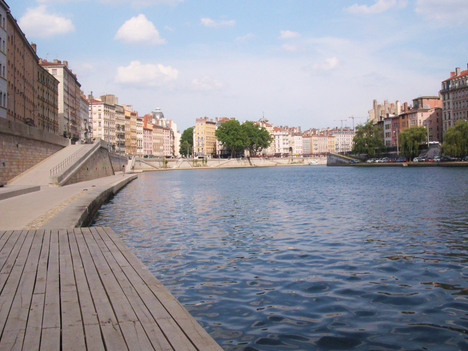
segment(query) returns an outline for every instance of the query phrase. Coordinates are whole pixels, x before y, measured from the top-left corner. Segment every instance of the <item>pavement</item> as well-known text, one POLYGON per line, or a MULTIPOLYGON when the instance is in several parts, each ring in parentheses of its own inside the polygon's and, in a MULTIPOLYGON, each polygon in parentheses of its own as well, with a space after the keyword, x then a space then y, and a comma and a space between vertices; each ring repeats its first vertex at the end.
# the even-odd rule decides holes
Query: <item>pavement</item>
POLYGON ((0 189, 0 230, 10 230, 48 228, 66 228, 77 227, 87 224, 102 203, 128 183, 137 178, 134 174, 123 174, 118 171, 115 175, 82 182, 61 187, 52 187, 42 184, 36 184, 44 181, 39 177, 35 183, 28 179, 28 185, 23 185, 8 184, 0 189))

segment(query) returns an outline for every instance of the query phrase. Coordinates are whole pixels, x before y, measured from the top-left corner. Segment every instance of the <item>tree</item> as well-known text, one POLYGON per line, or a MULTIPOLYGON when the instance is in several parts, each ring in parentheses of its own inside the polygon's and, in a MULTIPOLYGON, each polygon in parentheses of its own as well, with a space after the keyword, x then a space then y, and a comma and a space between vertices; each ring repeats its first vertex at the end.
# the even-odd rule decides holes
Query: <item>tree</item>
POLYGON ((365 124, 360 124, 356 126, 356 134, 353 139, 354 144, 353 145, 352 152, 357 155, 362 154, 366 154, 370 157, 378 156, 381 152, 385 150, 385 146, 382 137, 382 128, 373 124, 372 122, 368 122, 365 124))
POLYGON ((193 141, 193 127, 190 127, 183 131, 180 141, 180 145, 179 152, 182 155, 189 155, 192 153, 193 141))
POLYGON ((249 140, 245 130, 237 120, 233 119, 222 123, 217 129, 215 133, 218 140, 227 148, 231 151, 231 156, 235 156, 242 153, 249 145, 249 140))
POLYGON ((247 147, 251 156, 256 155, 264 149, 269 147, 273 139, 268 131, 264 127, 260 128, 253 122, 247 121, 242 124, 242 127, 248 140, 248 145, 247 147))
POLYGON ((419 154, 419 145, 425 140, 427 135, 427 131, 425 127, 421 126, 414 126, 409 128, 402 131, 399 135, 400 149, 403 155, 408 156, 411 158, 419 154))
POLYGON ((453 127, 448 128, 444 135, 444 141, 442 147, 443 154, 452 156, 461 157, 468 155, 468 122, 463 120, 458 120, 453 127))

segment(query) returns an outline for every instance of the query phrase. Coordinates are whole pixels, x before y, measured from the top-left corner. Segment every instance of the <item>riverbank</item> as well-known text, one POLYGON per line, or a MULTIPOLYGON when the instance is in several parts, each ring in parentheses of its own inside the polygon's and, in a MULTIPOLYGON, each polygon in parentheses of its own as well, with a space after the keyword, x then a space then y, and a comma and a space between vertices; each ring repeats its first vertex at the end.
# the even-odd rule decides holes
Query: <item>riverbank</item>
POLYGON ((78 183, 62 187, 34 186, 34 191, 26 192, 24 187, 8 185, 0 188, 0 208, 0 229, 7 230, 51 228, 72 228, 84 226, 90 223, 94 215, 101 205, 128 183, 137 178, 135 174, 123 175, 119 173, 115 175, 78 183))

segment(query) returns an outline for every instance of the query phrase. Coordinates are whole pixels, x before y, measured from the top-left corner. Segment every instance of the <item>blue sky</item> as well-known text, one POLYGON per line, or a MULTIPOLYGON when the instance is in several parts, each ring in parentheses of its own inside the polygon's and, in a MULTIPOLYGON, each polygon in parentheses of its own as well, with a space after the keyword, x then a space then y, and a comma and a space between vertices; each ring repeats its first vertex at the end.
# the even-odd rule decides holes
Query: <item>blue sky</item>
POLYGON ((38 56, 48 60, 67 60, 87 96, 92 90, 94 95, 113 94, 119 97, 119 103, 133 105, 141 116, 160 107, 167 118, 176 121, 181 132, 194 124, 197 117, 234 117, 239 120, 257 120, 264 115, 275 125, 300 126, 304 129, 341 126, 340 120, 346 120, 343 125, 352 126, 350 116, 366 117, 374 99, 405 102, 422 95, 437 95, 442 81, 457 67, 467 70, 468 59, 468 0, 258 0, 243 1, 187 0, 6 0, 11 10, 30 42, 36 43, 38 56))

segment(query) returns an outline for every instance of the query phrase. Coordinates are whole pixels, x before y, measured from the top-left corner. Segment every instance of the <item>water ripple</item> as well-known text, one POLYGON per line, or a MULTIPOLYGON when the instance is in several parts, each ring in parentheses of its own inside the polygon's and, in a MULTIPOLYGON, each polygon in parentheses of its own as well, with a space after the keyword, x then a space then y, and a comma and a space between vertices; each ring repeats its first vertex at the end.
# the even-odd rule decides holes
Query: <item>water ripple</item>
POLYGON ((93 225, 112 227, 164 285, 168 288, 226 351, 302 350, 468 350, 468 177, 465 169, 413 168, 381 168, 283 167, 244 169, 181 171, 142 174, 101 208, 93 225))

